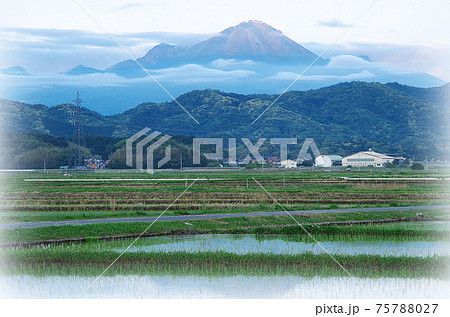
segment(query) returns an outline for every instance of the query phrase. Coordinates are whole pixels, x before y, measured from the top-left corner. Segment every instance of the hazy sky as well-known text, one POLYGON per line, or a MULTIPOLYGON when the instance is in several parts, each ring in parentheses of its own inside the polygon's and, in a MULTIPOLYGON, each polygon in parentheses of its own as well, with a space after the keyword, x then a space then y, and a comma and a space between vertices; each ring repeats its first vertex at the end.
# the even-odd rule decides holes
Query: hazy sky
MULTIPOLYGON (((225 1, 211 0, 157 0, 153 1, 133 0, 1 0, 0 5, 0 25, 4 30, 1 35, 2 39, 2 68, 13 62, 20 63, 20 48, 46 42, 46 38, 40 33, 43 28, 46 32, 58 30, 83 30, 87 34, 97 33, 97 37, 104 42, 110 41, 99 26, 116 35, 122 35, 124 44, 139 57, 160 40, 156 38, 148 38, 147 42, 142 40, 142 36, 134 42, 126 37, 127 33, 162 32, 191 33, 192 40, 192 33, 214 33, 247 20, 254 19, 263 21, 280 30, 294 40, 301 43, 314 42, 323 44, 319 49, 336 40, 339 35, 375 1, 373 0, 290 0, 286 1, 260 0, 229 0, 225 1), (98 26, 88 15, 97 20, 98 26), (30 32, 35 28, 40 32, 30 32), (27 32, 18 31, 25 28, 27 32)), ((375 4, 337 44, 342 45, 355 45, 354 43, 368 43, 378 47, 402 47, 402 55, 394 54, 391 59, 398 62, 400 66, 416 65, 417 68, 449 80, 447 59, 449 46, 448 42, 450 1, 446 0, 378 0, 375 4), (414 47, 414 53, 404 47, 414 47)), ((92 41, 90 45, 82 44, 85 49, 90 49, 91 53, 100 48, 110 45, 109 58, 99 58, 107 52, 98 52, 99 57, 96 67, 104 67, 109 63, 128 58, 109 44, 104 46, 92 41)), ((66 41, 60 41, 61 45, 70 41, 77 46, 78 33, 67 33, 66 41)), ((37 65, 29 61, 28 67, 39 69, 37 65)), ((63 63, 59 66, 55 59, 55 70, 61 70, 63 63)), ((36 54, 43 54, 46 47, 42 46, 36 54)))
MULTIPOLYGON (((260 0, 189 0, 155 0, 151 1, 135 0, 75 0, 107 30, 115 33, 160 31, 198 33, 216 32, 245 20, 256 19, 275 26, 296 41, 313 41, 329 42, 335 39, 341 30, 338 26, 352 23, 374 0, 290 0, 286 1, 260 0)), ((369 12, 361 19, 353 30, 346 36, 346 40, 365 41, 392 41, 404 43, 427 43, 444 44, 448 41, 450 2, 446 0, 378 0, 369 12)), ((98 26, 89 19, 73 0, 2 0, 0 6, 1 25, 12 27, 69 29, 87 30, 101 32, 98 26)))

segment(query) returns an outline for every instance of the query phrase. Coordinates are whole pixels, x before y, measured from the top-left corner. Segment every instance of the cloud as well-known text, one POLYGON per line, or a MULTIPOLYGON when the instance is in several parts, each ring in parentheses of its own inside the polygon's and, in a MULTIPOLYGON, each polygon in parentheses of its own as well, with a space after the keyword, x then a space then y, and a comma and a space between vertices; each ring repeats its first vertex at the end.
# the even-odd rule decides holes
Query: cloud
POLYGON ((354 68, 358 67, 371 68, 378 67, 379 65, 375 63, 370 62, 360 57, 355 56, 351 55, 338 55, 340 56, 331 57, 329 62, 327 66, 329 67, 336 68, 354 68))
POLYGON ((166 82, 171 82, 181 84, 185 84, 201 82, 209 82, 226 81, 245 78, 256 74, 255 72, 247 70, 235 70, 227 71, 205 67, 195 64, 189 64, 178 67, 174 67, 151 71, 155 74, 155 77, 166 82))
POLYGON ((118 11, 125 10, 134 9, 136 8, 143 7, 143 5, 142 3, 132 2, 128 2, 124 4, 116 7, 116 10, 120 10, 118 11))
MULTIPOLYGON (((40 87, 44 89, 53 86, 67 86, 90 87, 98 87, 121 86, 131 83, 131 81, 112 73, 106 73, 102 74, 96 73, 98 74, 89 74, 77 76, 72 76, 64 74, 51 74, 28 76, 14 76, 4 75, 0 76, 2 83, 6 85, 10 89, 15 87, 26 88, 35 88, 40 87)), ((134 82, 143 81, 143 78, 134 80, 134 82)))
POLYGON ((341 82, 345 81, 362 80, 370 79, 376 76, 368 70, 364 70, 359 72, 342 75, 332 75, 331 73, 328 75, 304 75, 299 78, 298 77, 300 74, 292 72, 278 72, 276 75, 265 78, 271 80, 286 80, 293 81, 297 79, 299 81, 336 81, 341 82))
MULTIPOLYGON (((447 81, 450 81, 450 59, 448 58, 449 44, 445 44, 438 46, 433 45, 417 44, 387 43, 375 42, 376 43, 364 42, 343 42, 333 45, 327 52, 324 57, 328 58, 340 55, 367 55, 374 63, 382 64, 386 67, 407 69, 417 72, 425 72, 447 81)), ((318 52, 324 51, 329 44, 313 42, 301 43, 308 49, 318 52)))
POLYGON ((329 20, 323 21, 325 20, 319 21, 316 24, 320 26, 330 27, 335 28, 341 28, 348 27, 351 25, 349 24, 344 23, 338 19, 334 18, 336 19, 329 20))
POLYGON ((292 81, 296 80, 303 81, 331 81, 329 80, 340 81, 364 80, 376 77, 374 73, 383 72, 392 72, 386 65, 370 62, 360 57, 351 55, 340 55, 338 56, 331 57, 327 65, 321 66, 316 66, 308 70, 307 73, 299 78, 300 73, 284 71, 277 72, 275 75, 267 77, 267 79, 276 80, 288 80, 292 81))
MULTIPOLYGON (((25 88, 44 88, 55 86, 99 87, 118 87, 133 86, 137 84, 150 83, 155 83, 151 77, 127 78, 119 76, 113 73, 95 73, 93 74, 77 75, 55 74, 49 74, 26 76, 0 75, 0 80, 8 90, 16 87, 25 88)), ((152 75, 164 85, 169 84, 182 85, 196 83, 223 82, 246 78, 256 74, 255 72, 244 70, 237 70, 227 71, 209 68, 194 64, 190 64, 179 67, 174 67, 156 70, 148 70, 152 75)))
MULTIPOLYGON (((0 69, 18 65, 24 67, 31 73, 52 73, 65 72, 80 64, 100 69, 104 69, 129 58, 127 54, 113 41, 106 34, 79 30, 41 29, 2 27, 0 31, 0 69)), ((329 49, 324 57, 333 59, 339 55, 368 55, 374 62, 397 68, 409 69, 419 72, 426 72, 450 82, 450 60, 448 56, 449 45, 436 46, 416 44, 386 43, 371 43, 339 42, 329 49)), ((209 38, 215 34, 172 33, 168 32, 133 32, 135 33, 111 34, 136 58, 143 56, 154 46, 160 43, 176 44, 180 46, 188 46, 209 38)), ((252 67, 252 61, 239 61, 231 59, 218 59, 210 64, 212 68, 229 69, 239 69, 252 67)), ((323 43, 308 42, 301 44, 315 52, 322 52, 329 44, 323 43)), ((343 59, 335 59, 333 63, 342 63, 343 59)), ((363 64, 366 62, 358 61, 363 64)))
POLYGON ((257 65, 255 64, 257 63, 251 60, 244 60, 226 59, 218 59, 210 63, 211 66, 217 68, 237 67, 245 67, 257 65))
MULTIPOLYGON (((103 69, 122 61, 130 58, 107 34, 76 30, 46 29, 33 29, 5 27, 0 30, 0 47, 1 53, 0 68, 4 68, 19 65, 24 67, 32 73, 54 73, 67 71, 80 64, 96 68, 103 69)), ((127 50, 133 57, 138 58, 144 55, 154 46, 162 42, 179 45, 192 45, 210 37, 210 34, 172 33, 168 32, 136 32, 138 33, 112 34, 127 50)))

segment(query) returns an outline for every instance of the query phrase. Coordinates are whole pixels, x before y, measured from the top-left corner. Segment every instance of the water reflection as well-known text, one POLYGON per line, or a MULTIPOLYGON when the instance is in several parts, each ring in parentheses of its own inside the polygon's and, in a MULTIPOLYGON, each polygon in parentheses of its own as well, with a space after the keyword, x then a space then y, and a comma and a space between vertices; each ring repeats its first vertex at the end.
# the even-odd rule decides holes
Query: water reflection
MULTIPOLYGON (((193 252, 222 251, 238 254, 258 253, 277 254, 299 254, 307 252, 311 252, 314 254, 320 254, 325 253, 324 248, 331 254, 354 255, 362 254, 373 255, 398 256, 416 256, 420 257, 433 256, 443 256, 450 255, 450 241, 403 241, 399 242, 385 241, 364 242, 328 241, 320 242, 320 245, 316 243, 308 243, 293 241, 291 236, 277 235, 200 235, 192 236, 179 236, 157 237, 142 239, 139 244, 131 247, 127 252, 137 252, 141 251, 150 252, 174 252, 178 251, 193 252)), ((126 247, 113 249, 118 252, 122 252, 126 247)))
MULTIPOLYGON (((449 281, 424 278, 420 279, 390 278, 359 278, 355 280, 349 277, 317 277, 308 278, 291 275, 283 276, 251 276, 241 275, 226 277, 183 276, 141 276, 137 275, 127 276, 118 275, 113 277, 101 277, 83 297, 88 298, 302 298, 306 299, 321 298, 422 298, 447 298, 450 291, 450 285, 449 281)), ((74 298, 80 295, 92 281, 94 277, 68 276, 52 276, 44 277, 22 276, 0 276, 0 282, 1 286, 0 293, 1 298, 74 298)))

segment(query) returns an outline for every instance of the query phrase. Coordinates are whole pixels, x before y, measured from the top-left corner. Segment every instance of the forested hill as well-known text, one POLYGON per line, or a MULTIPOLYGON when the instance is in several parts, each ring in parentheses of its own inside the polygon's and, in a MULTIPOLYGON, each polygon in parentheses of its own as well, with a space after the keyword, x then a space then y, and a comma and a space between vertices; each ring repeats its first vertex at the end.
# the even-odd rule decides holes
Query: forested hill
MULTIPOLYGON (((297 137, 300 141, 308 136, 314 138, 321 149, 332 154, 348 154, 357 150, 371 148, 378 151, 401 153, 410 156, 420 156, 424 155, 441 157, 449 152, 449 143, 448 120, 449 108, 447 102, 450 90, 450 84, 439 87, 426 89, 394 84, 351 82, 308 91, 290 91, 283 95, 255 124, 251 124, 275 99, 278 95, 243 95, 212 90, 195 90, 180 96, 176 99, 200 124, 195 123, 175 102, 157 103, 145 103, 119 114, 111 116, 103 116, 86 108, 81 109, 85 134, 109 136, 125 138, 145 127, 149 127, 167 134, 203 137, 248 137, 254 139, 261 137, 297 137)), ((59 136, 70 136, 72 132, 71 121, 71 107, 67 105, 57 105, 49 108, 43 105, 32 105, 6 100, 0 100, 1 128, 9 132, 37 132, 59 136)))

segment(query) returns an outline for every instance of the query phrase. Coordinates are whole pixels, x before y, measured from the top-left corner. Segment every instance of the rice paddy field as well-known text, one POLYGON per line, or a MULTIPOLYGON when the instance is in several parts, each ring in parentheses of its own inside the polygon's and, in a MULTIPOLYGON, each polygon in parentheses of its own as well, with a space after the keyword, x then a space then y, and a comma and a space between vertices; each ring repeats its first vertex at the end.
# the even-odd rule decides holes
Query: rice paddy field
POLYGON ((84 173, 52 171, 3 174, 0 207, 0 223, 17 225, 0 229, 0 298, 160 298, 447 298, 450 294, 450 229, 448 225, 450 213, 449 170, 421 171, 382 168, 378 170, 344 171, 339 170, 251 171, 163 171, 153 174, 143 174, 130 170, 84 173), (72 220, 88 222, 81 224, 29 227, 25 224, 72 220), (138 221, 88 223, 90 220, 115 219, 119 218, 144 218, 138 221), (151 222, 143 217, 185 216, 180 220, 151 222), (249 215, 208 219, 188 218, 197 215, 231 215, 236 213, 249 215), (275 216, 264 213, 274 211, 284 212, 275 216), (305 211, 290 216, 289 211, 305 211), (335 212, 354 208, 358 211, 335 212), (399 208, 411 206, 418 209, 399 208))

